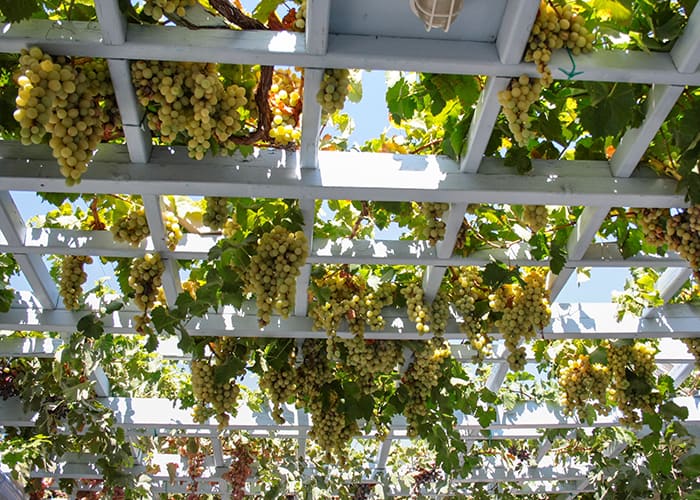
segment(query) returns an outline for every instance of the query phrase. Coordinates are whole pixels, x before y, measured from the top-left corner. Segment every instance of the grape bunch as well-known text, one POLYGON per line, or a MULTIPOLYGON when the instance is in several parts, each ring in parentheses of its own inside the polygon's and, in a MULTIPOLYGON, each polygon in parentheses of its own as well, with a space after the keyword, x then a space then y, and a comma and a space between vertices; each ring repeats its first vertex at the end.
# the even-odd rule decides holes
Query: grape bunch
POLYGON ((79 255, 78 256, 68 255, 61 260, 61 264, 59 284, 59 292, 62 298, 64 305, 67 310, 75 310, 79 309, 83 291, 82 286, 87 279, 87 273, 83 270, 86 263, 91 264, 93 261, 92 257, 79 255))
MULTIPOLYGON (((267 370, 260 376, 260 387, 268 396, 273 406, 273 419, 280 424, 284 424, 284 419, 282 415, 282 405, 295 395, 296 397, 296 372, 294 351, 290 350, 287 354, 287 360, 278 367, 273 366, 271 362, 267 362, 267 370)), ((284 355, 275 353, 277 357, 284 355)))
POLYGON ((535 233, 546 226, 548 221, 548 214, 547 207, 543 205, 525 205, 523 208, 523 222, 535 233))
POLYGON ((231 490, 230 497, 231 500, 243 500, 246 495, 246 483, 248 478, 252 472, 251 466, 255 460, 250 446, 242 443, 238 443, 230 453, 231 461, 229 468, 221 477, 228 483, 231 490))
POLYGON ((436 387, 443 372, 446 361, 451 357, 451 351, 449 345, 442 339, 438 337, 432 337, 424 343, 423 349, 414 351, 414 357, 402 380, 402 384, 407 388, 408 398, 404 411, 408 426, 408 437, 417 437, 417 427, 428 413, 427 403, 431 398, 432 389, 436 387))
POLYGON ((415 323, 417 332, 420 334, 426 333, 430 331, 431 317, 431 307, 424 302, 424 293, 421 285, 416 282, 411 282, 401 289, 401 294, 405 297, 407 304, 407 313, 409 320, 415 323))
POLYGON ((621 343, 617 344, 608 342, 607 347, 608 366, 612 377, 611 395, 618 408, 622 412, 621 423, 633 427, 638 427, 641 422, 641 414, 645 412, 656 413, 656 407, 661 401, 660 393, 654 390, 656 383, 655 379, 656 365, 655 360, 656 348, 644 342, 635 341, 631 344, 621 343))
POLYGON ((4 358, 0 358, 0 396, 3 401, 20 394, 20 387, 18 382, 22 377, 24 373, 24 369, 19 360, 15 360, 4 358))
POLYGON ((321 105, 323 113, 326 117, 337 111, 341 111, 343 108, 350 89, 349 69, 326 69, 317 95, 317 102, 321 105))
POLYGON ((595 35, 589 32, 585 26, 583 18, 574 11, 571 4, 562 5, 553 5, 546 1, 542 0, 538 13, 529 38, 524 58, 525 62, 535 62, 538 71, 542 76, 544 86, 548 87, 552 81, 552 75, 549 67, 552 51, 561 48, 567 48, 575 55, 592 51, 595 35))
POLYGON ((164 61, 135 61, 131 67, 131 74, 139 101, 147 110, 146 118, 149 128, 158 135, 164 144, 171 144, 182 138, 186 138, 189 157, 202 160, 207 151, 216 145, 225 151, 236 148, 233 138, 245 126, 245 119, 240 111, 248 102, 245 89, 234 84, 225 87, 220 78, 217 65, 212 63, 172 62, 164 61))
POLYGON ((509 88, 498 93, 498 100, 503 108, 503 112, 509 124, 509 128, 519 146, 525 146, 531 138, 535 137, 535 133, 531 129, 531 118, 529 114, 530 107, 538 100, 544 86, 542 80, 529 77, 523 74, 519 78, 511 80, 509 88))
POLYGON ((591 363, 589 355, 580 354, 565 360, 564 364, 559 369, 558 376, 559 384, 562 392, 561 402, 567 414, 577 413, 581 418, 585 418, 587 405, 591 405, 598 413, 603 414, 609 413, 606 403, 607 397, 607 391, 610 384, 611 377, 609 368, 599 363, 591 363))
POLYGON ((240 387, 235 380, 245 372, 246 362, 242 363, 240 369, 229 375, 227 367, 226 372, 229 377, 224 380, 217 377, 224 365, 230 366, 229 361, 233 356, 238 360, 247 361, 249 353, 248 347, 233 337, 219 337, 208 344, 212 351, 212 356, 208 358, 193 359, 191 363, 193 394, 197 402, 195 409, 195 419, 199 422, 205 421, 209 414, 209 406, 216 416, 219 424, 223 426, 227 425, 230 414, 236 415, 240 387))
POLYGON ((110 229, 113 235, 114 240, 118 242, 126 242, 133 246, 138 246, 144 239, 150 235, 150 231, 144 209, 142 208, 137 208, 115 221, 110 229))
POLYGON ((549 322, 551 315, 549 307, 549 293, 546 287, 544 269, 529 269, 522 277, 524 286, 519 283, 504 284, 489 296, 491 310, 501 314, 500 318, 495 321, 495 325, 503 335, 506 349, 509 353, 507 360, 510 368, 515 371, 523 370, 525 363, 525 348, 519 345, 522 340, 530 340, 534 338, 537 332, 545 327, 549 322))
POLYGON ((223 229, 229 216, 228 201, 227 197, 213 197, 207 196, 205 199, 206 208, 203 217, 203 223, 207 226, 215 230, 223 229))
POLYGON ((700 366, 700 338, 686 338, 682 340, 687 347, 689 352, 694 356, 696 362, 696 366, 700 366))
POLYGON ((346 348, 345 366, 348 372, 352 374, 363 392, 368 393, 372 392, 379 376, 393 372, 399 363, 403 362, 403 351, 400 341, 378 341, 366 340, 358 336, 347 339, 342 339, 341 342, 346 348))
POLYGON ((429 202, 423 202, 419 204, 420 208, 420 216, 424 218, 426 222, 425 226, 421 228, 421 234, 418 236, 428 240, 431 246, 435 246, 440 241, 444 238, 446 225, 442 217, 449 209, 449 203, 429 202))
POLYGON ((666 239, 669 249, 678 253, 683 259, 687 260, 696 277, 700 279, 700 205, 696 205, 685 210, 681 210, 676 214, 667 219, 666 230, 666 239))
POLYGON ((174 251, 182 237, 183 233, 177 216, 171 212, 165 211, 162 216, 164 221, 165 235, 165 239, 166 245, 169 250, 174 251))
POLYGON ((149 312, 158 302, 163 300, 163 293, 161 288, 162 282, 162 277, 165 268, 159 254, 146 254, 142 257, 133 259, 128 280, 129 284, 135 292, 134 301, 138 308, 144 312, 144 314, 135 316, 136 328, 137 332, 141 332, 150 319, 149 312))
POLYGON ((299 127, 299 118, 302 104, 301 93, 301 81, 299 77, 293 70, 275 70, 269 96, 269 102, 272 115, 272 127, 269 134, 273 141, 282 146, 298 142, 301 137, 301 131, 299 127))
POLYGON ((659 247, 666 244, 666 229, 667 221, 671 215, 669 209, 659 208, 642 208, 635 211, 637 216, 636 221, 644 235, 645 240, 648 244, 659 247))
POLYGON ((480 302, 488 301, 488 288, 484 287, 482 276, 477 267, 471 266, 462 266, 455 270, 452 286, 453 305, 457 314, 461 316, 460 329, 466 336, 475 352, 473 360, 479 363, 492 353, 492 340, 488 334, 487 328, 488 324, 484 317, 485 313, 479 313, 476 306, 480 302))
POLYGON ((186 14, 186 8, 195 5, 196 0, 146 0, 143 8, 143 12, 157 21, 161 19, 163 16, 176 15, 183 18, 186 14))
POLYGON ((245 275, 245 281, 256 296, 258 322, 261 328, 269 324, 273 310, 279 313, 283 318, 287 318, 294 303, 296 283, 296 278, 308 255, 308 241, 302 231, 292 232, 281 226, 276 226, 270 231, 258 239, 256 252, 251 259, 245 275))
POLYGON ((20 137, 23 144, 40 144, 47 132, 50 136, 49 144, 68 186, 79 182, 107 128, 112 129, 116 127, 116 123, 109 123, 116 106, 110 105, 114 98, 114 93, 110 80, 108 68, 104 61, 94 60, 79 63, 63 57, 53 58, 37 47, 23 50, 20 57, 20 73, 17 79, 18 90, 14 118, 20 125, 20 137))
POLYGON ((306 26, 306 18, 307 4, 307 0, 297 0, 300 8, 296 9, 295 16, 294 28, 300 31, 304 31, 306 26))

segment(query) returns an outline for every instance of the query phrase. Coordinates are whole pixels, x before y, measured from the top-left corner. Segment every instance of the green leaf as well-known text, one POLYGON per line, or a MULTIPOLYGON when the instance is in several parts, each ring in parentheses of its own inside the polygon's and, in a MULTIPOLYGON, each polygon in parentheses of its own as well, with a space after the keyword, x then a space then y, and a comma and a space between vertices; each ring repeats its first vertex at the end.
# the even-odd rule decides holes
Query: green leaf
POLYGON ((77 329, 87 337, 96 339, 100 337, 104 332, 104 325, 100 319, 93 313, 84 316, 78 321, 77 325, 77 329))
POLYGON ((658 451, 648 455, 649 470, 654 475, 666 475, 670 474, 673 462, 673 459, 668 451, 658 451))
POLYGON ((658 433, 661 431, 663 422, 660 416, 651 413, 645 412, 643 415, 643 423, 648 425, 653 432, 658 433))
POLYGON ((529 173, 532 169, 532 163, 527 149, 513 145, 508 151, 504 159, 504 166, 515 167, 518 174, 524 174, 529 173))
POLYGON ((408 84, 402 77, 395 84, 387 89, 386 96, 387 105, 394 121, 399 125, 402 120, 406 120, 412 118, 417 108, 417 104, 408 84))
POLYGON ((258 20, 264 23, 268 21, 269 16, 285 1, 283 0, 261 0, 257 5, 253 11, 253 17, 258 20))
POLYGON ((216 366, 214 372, 214 380, 216 384, 227 384, 230 380, 235 378, 245 369, 246 363, 245 361, 232 354, 229 354, 225 362, 222 364, 216 366))
POLYGON ((492 287, 498 287, 502 284, 512 282, 515 276, 519 275, 518 271, 509 269, 507 265, 499 262, 491 262, 485 266, 482 277, 485 285, 492 287))
POLYGON ((40 8, 37 0, 0 0, 0 12, 4 16, 5 20, 11 23, 14 23, 31 17, 33 13, 40 11, 40 8))
POLYGON ((700 454, 691 454, 693 455, 688 455, 681 459, 680 463, 681 469, 686 477, 691 478, 700 476, 700 454))
POLYGON ((689 415, 689 411, 687 407, 681 406, 672 401, 669 401, 659 406, 659 411, 663 417, 670 420, 674 417, 682 421, 686 420, 689 415))
POLYGON ((495 407, 490 406, 486 409, 478 408, 477 407, 476 416, 482 428, 487 428, 491 423, 495 421, 497 417, 497 413, 495 407))
POLYGON ((9 311, 14 298, 14 293, 12 289, 0 289, 0 312, 5 313, 9 311))

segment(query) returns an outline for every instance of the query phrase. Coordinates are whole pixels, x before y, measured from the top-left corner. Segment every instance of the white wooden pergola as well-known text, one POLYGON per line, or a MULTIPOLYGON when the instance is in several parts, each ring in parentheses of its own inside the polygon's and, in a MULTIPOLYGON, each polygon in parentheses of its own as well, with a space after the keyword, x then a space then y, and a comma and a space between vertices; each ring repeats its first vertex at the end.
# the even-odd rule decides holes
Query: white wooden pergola
MULTIPOLYGON (((136 257, 155 250, 163 256, 167 267, 163 280, 167 300, 172 304, 181 289, 177 260, 203 259, 218 237, 188 233, 173 251, 166 249, 160 197, 168 194, 300 199, 311 255, 298 280, 294 317, 273 322, 261 332, 251 311, 226 310, 189 324, 190 334, 310 338, 322 338, 326 334, 312 331, 306 300, 312 264, 422 265, 426 295, 434 298, 447 266, 484 265, 494 258, 516 265, 549 266, 533 257, 527 244, 460 257, 452 251, 468 203, 538 204, 586 206, 568 242, 568 262, 560 274, 549 276, 553 319, 542 335, 548 339, 597 338, 663 338, 657 361, 679 384, 692 372, 694 359, 676 339, 700 336, 700 308, 683 305, 667 305, 617 323, 613 304, 560 304, 556 296, 579 267, 652 267, 663 269, 658 285, 662 298, 668 302, 691 275, 687 262, 676 255, 640 255, 624 260, 615 245, 593 241, 610 207, 686 207, 675 181, 635 170, 644 152, 686 86, 700 86, 700 9, 695 9, 683 34, 669 53, 599 51, 577 57, 578 79, 650 84, 645 119, 639 128, 628 130, 610 161, 535 161, 532 175, 520 176, 498 159, 483 156, 500 108, 496 96, 517 75, 538 76, 533 65, 520 62, 540 0, 496 0, 468 3, 448 32, 426 30, 409 9, 408 0, 308 0, 306 33, 259 31, 197 30, 168 26, 127 24, 115 0, 95 0, 99 23, 35 21, 4 25, 0 38, 0 51, 11 54, 36 44, 50 54, 107 58, 127 141, 124 145, 102 144, 80 185, 67 187, 47 147, 0 142, 0 251, 13 254, 32 292, 19 294, 10 312, 0 315, 0 329, 72 333, 82 313, 66 311, 41 256, 46 254, 136 257), (304 95, 315 96, 325 68, 357 68, 488 76, 469 129, 467 153, 459 162, 434 156, 319 151, 320 107, 314 98, 304 99, 301 148, 297 151, 263 150, 250 157, 217 157, 195 162, 180 147, 154 147, 131 82, 129 64, 136 59, 152 59, 294 66, 305 68, 304 95), (366 199, 389 201, 437 201, 450 203, 445 238, 434 248, 419 240, 326 240, 313 237, 315 200, 366 199), (142 195, 152 236, 138 248, 114 242, 110 232, 28 228, 16 206, 10 191, 113 193, 142 195)), ((189 413, 173 409, 170 400, 113 398, 105 377, 95 374, 100 399, 114 410, 118 424, 135 436, 142 433, 195 432, 216 440, 216 423, 196 425, 189 413)), ((496 459, 460 482, 520 482, 524 492, 577 493, 590 489, 586 464, 554 465, 543 444, 538 467, 514 473, 496 459)), ((559 409, 526 403, 511 412, 499 408, 491 438, 528 439, 548 428, 577 428, 581 422, 564 416, 559 409)), ((263 436, 282 433, 300 440, 302 453, 310 418, 290 408, 291 422, 280 426, 244 407, 228 426, 263 436)), ((61 343, 58 339, 0 339, 0 356, 51 357, 61 343)), ((71 457, 57 472, 37 471, 35 475, 81 479, 100 478, 89 457, 71 457)), ((422 339, 402 314, 383 331, 365 334, 368 339, 422 339)), ((406 421, 396 420, 373 465, 375 472, 383 471, 393 441, 405 438, 406 421)), ((9 402, 0 408, 0 426, 31 426, 33 417, 9 402)), ((132 308, 105 317, 106 332, 134 334, 132 308)), ((496 391, 508 372, 504 358, 496 355, 486 360, 494 365, 486 386, 496 391)), ((226 461, 218 445, 205 473, 216 484, 226 461)), ((688 426, 700 425, 700 396, 675 401, 689 409, 688 426)), ((478 421, 464 414, 458 422, 467 440, 480 440, 478 421)), ((154 492, 174 490, 166 473, 154 476, 154 492)), ((166 343, 159 349, 166 358, 180 359, 183 355, 166 343)), ((596 420, 595 427, 617 425, 618 413, 596 420)), ((551 67, 567 67, 567 54, 554 54, 551 67)), ((453 322, 445 333, 448 340, 464 338, 453 322)), ((455 344, 455 353, 467 362, 469 353, 455 344)), ((179 457, 161 456, 155 462, 180 461, 179 457)))

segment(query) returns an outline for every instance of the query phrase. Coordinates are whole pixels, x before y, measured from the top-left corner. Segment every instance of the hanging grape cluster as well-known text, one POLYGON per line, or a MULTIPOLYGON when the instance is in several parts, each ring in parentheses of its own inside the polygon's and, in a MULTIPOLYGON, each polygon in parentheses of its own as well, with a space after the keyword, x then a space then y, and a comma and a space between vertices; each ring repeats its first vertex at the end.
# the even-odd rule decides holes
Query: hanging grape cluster
POLYGON ((295 10, 295 15, 294 28, 300 31, 304 31, 306 26, 306 18, 307 4, 307 0, 297 0, 297 3, 299 3, 299 8, 295 10))
POLYGON ((150 129, 158 134, 163 144, 171 144, 185 137, 190 157, 201 161, 208 150, 216 146, 226 152, 237 148, 234 138, 244 127, 246 113, 240 114, 249 103, 246 94, 246 89, 234 84, 225 86, 219 76, 216 63, 204 63, 154 61, 137 61, 131 64, 132 79, 140 102, 147 110, 147 122, 150 129))
POLYGON ((667 244, 669 249, 678 253, 683 259, 687 260, 696 277, 700 277, 700 205, 696 205, 683 209, 679 209, 672 215, 670 210, 664 209, 643 208, 635 210, 637 223, 643 232, 645 239, 649 244, 657 246, 667 244))
POLYGON ((620 419, 620 423, 634 427, 638 427, 641 422, 641 414, 645 412, 656 413, 656 407, 661 401, 660 393, 653 390, 656 386, 655 374, 656 370, 655 356, 657 349, 647 343, 639 341, 626 342, 622 341, 616 343, 608 342, 607 347, 608 366, 612 377, 611 394, 613 400, 623 415, 620 419))
POLYGON ((186 14, 186 9, 191 6, 195 5, 196 0, 146 0, 143 8, 143 12, 157 21, 159 20, 164 16, 169 16, 174 14, 180 17, 184 17, 186 14))
POLYGON ((686 338, 682 340, 687 347, 689 352, 693 355, 695 359, 696 365, 700 367, 700 338, 686 338))
POLYGON ((341 111, 343 108, 350 89, 350 73, 348 69, 325 69, 319 90, 317 94, 317 102, 321 105, 323 114, 327 117, 337 111, 341 111))
POLYGON ((423 348, 414 352, 414 357, 401 382, 408 389, 408 399, 404 411, 408 426, 408 435, 414 437, 418 435, 418 427, 428 413, 427 403, 431 398, 432 391, 438 384, 446 360, 451 357, 451 351, 449 345, 442 339, 438 337, 433 337, 425 342, 423 348))
POLYGON ((20 58, 20 72, 17 78, 18 91, 14 118, 21 125, 20 135, 22 144, 40 144, 48 132, 50 136, 49 144, 68 186, 79 182, 106 130, 115 128, 118 124, 112 114, 115 108, 114 95, 106 63, 100 60, 76 61, 61 57, 54 58, 37 47, 33 47, 28 50, 23 49, 20 58))
POLYGON ((133 246, 137 246, 146 238, 150 235, 150 228, 149 228, 144 208, 137 208, 132 210, 114 222, 110 229, 112 233, 114 240, 118 242, 126 242, 133 246))
POLYGON ((428 240, 431 246, 434 246, 445 237, 446 224, 443 219, 443 215, 449 210, 449 204, 436 202, 423 202, 419 204, 420 206, 420 214, 425 220, 427 224, 423 227, 419 237, 428 240))
POLYGON ((20 394, 21 389, 19 383, 24 373, 24 368, 20 361, 6 358, 0 358, 0 396, 3 401, 20 394))
POLYGON ((559 367, 558 379, 561 392, 561 402, 567 414, 577 413, 581 418, 585 420, 587 407, 591 406, 598 414, 608 414, 609 410, 606 403, 607 399, 607 391, 610 384, 611 377, 609 368, 599 363, 592 363, 588 354, 580 354, 566 359, 563 365, 559 367))
POLYGON ((537 332, 544 328, 549 322, 551 315, 549 307, 549 294, 545 282, 545 273, 543 269, 529 269, 522 277, 523 284, 518 283, 504 284, 489 297, 490 307, 494 312, 501 313, 501 317, 495 321, 495 325, 503 335, 506 348, 509 353, 507 360, 510 368, 515 371, 523 370, 525 363, 525 348, 519 345, 522 340, 530 340, 534 338, 537 332))
POLYGON ((284 423, 282 405, 296 395, 297 389, 297 382, 295 362, 295 353, 293 349, 287 349, 286 351, 278 352, 273 351, 271 355, 275 360, 268 359, 266 363, 267 370, 260 376, 260 388, 264 390, 271 402, 273 407, 272 415, 274 420, 280 424, 284 423))
POLYGON ((492 354, 492 340, 488 334, 488 323, 484 316, 488 313, 477 310, 477 304, 487 302, 489 294, 488 288, 484 286, 482 277, 477 267, 471 266, 464 266, 454 269, 452 287, 453 303, 456 313, 463 319, 459 324, 461 331, 466 334, 472 348, 475 352, 473 360, 480 363, 488 356, 492 354))
POLYGON ((391 373, 404 359, 402 344, 397 341, 384 340, 380 341, 366 340, 358 336, 349 339, 344 339, 340 341, 347 351, 344 362, 344 367, 354 378, 364 393, 371 393, 379 382, 379 377, 384 374, 391 373))
POLYGON ((228 470, 221 476, 229 485, 231 491, 230 496, 230 500, 243 500, 246 495, 246 482, 252 472, 251 466, 255 460, 251 447, 247 444, 238 442, 230 453, 231 461, 228 470))
POLYGON ((259 326, 263 327, 269 324, 273 310, 283 317, 287 319, 294 304, 297 277, 308 256, 308 241, 302 231, 292 232, 281 226, 276 226, 270 231, 258 239, 256 252, 246 270, 245 279, 249 289, 255 294, 259 326))
POLYGON ((212 352, 209 357, 198 359, 193 359, 191 363, 193 394, 197 402, 194 411, 194 420, 201 423, 206 421, 212 413, 215 416, 220 426, 228 425, 229 416, 237 413, 240 388, 236 379, 244 374, 249 351, 247 346, 234 337, 218 337, 208 344, 212 352), (230 370, 232 357, 243 362, 239 364, 239 370, 230 370))
POLYGON ((150 319, 149 312, 158 302, 163 300, 162 281, 162 277, 165 268, 163 263, 159 254, 147 254, 142 257, 133 259, 130 270, 128 282, 135 294, 134 301, 138 308, 144 312, 144 314, 135 316, 135 327, 137 331, 141 332, 150 319))
POLYGON ((302 105, 301 94, 301 80, 294 70, 288 69, 286 70, 276 70, 273 76, 273 81, 270 91, 269 101, 272 114, 272 127, 269 134, 276 144, 285 146, 291 143, 297 143, 301 137, 301 130, 299 126, 299 119, 302 105))
POLYGON ((61 261, 61 265, 59 283, 59 293, 67 310, 77 310, 80 306, 80 302, 83 293, 82 286, 87 279, 87 274, 84 270, 84 265, 93 263, 93 259, 89 256, 82 256, 66 255, 61 261))
POLYGON ((532 78, 525 75, 512 79, 507 90, 499 92, 498 98, 516 142, 523 147, 535 135, 530 126, 529 108, 538 100, 543 89, 548 88, 554 80, 549 64, 553 50, 567 48, 574 55, 591 51, 596 37, 585 28, 583 18, 576 13, 571 5, 553 5, 549 2, 542 0, 529 38, 524 58, 525 62, 535 62, 540 78, 532 78))
POLYGON ((182 229, 179 223, 177 216, 171 212, 165 211, 162 215, 164 224, 165 234, 165 239, 166 247, 173 252, 176 248, 183 235, 182 229))
POLYGON ((548 221, 548 211, 546 206, 542 205, 525 205, 523 208, 523 222, 535 233, 546 226, 548 221))
POLYGON ((228 198, 224 197, 214 197, 206 196, 205 201, 206 207, 203 216, 203 223, 207 226, 215 230, 223 229, 229 217, 228 198))

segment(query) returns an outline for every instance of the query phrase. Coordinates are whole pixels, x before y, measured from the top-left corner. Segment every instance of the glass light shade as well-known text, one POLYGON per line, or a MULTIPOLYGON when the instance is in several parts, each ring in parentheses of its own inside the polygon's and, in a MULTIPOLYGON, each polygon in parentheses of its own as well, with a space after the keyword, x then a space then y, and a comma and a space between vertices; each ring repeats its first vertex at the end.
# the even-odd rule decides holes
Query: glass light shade
POLYGON ((410 0, 410 6, 413 11, 425 24, 428 31, 433 28, 440 28, 447 32, 463 7, 464 0, 410 0))

